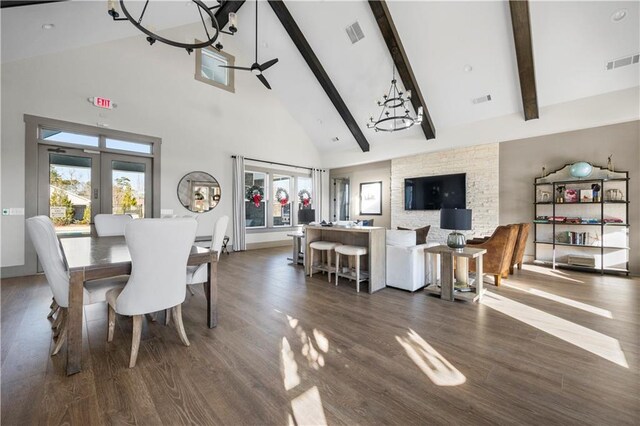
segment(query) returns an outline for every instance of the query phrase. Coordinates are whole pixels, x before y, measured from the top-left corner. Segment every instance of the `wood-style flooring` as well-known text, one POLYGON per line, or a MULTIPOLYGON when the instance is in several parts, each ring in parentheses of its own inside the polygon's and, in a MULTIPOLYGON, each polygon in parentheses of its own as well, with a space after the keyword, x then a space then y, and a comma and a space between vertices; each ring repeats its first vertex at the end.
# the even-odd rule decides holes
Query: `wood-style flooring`
POLYGON ((640 279, 561 271, 527 265, 499 288, 489 285, 493 303, 521 303, 507 315, 488 303, 446 302, 420 291, 414 294, 389 288, 374 294, 356 293, 354 284, 343 280, 337 288, 321 274, 305 280, 302 268, 288 264, 289 249, 264 249, 222 256, 219 265, 219 327, 209 330, 204 323, 205 300, 199 288, 195 296, 188 295, 182 310, 190 347, 183 346, 173 326, 164 326, 162 313, 156 323, 145 320, 137 367, 128 369, 132 319, 119 316, 113 343, 107 343, 107 307, 103 304, 85 307, 83 372, 66 377, 64 353, 50 358, 51 327, 46 317, 51 296, 43 276, 2 280, 1 425, 44 424, 146 424, 150 425, 207 424, 233 425, 372 424, 570 424, 619 425, 640 423, 639 327, 640 323, 640 279), (594 334, 618 347, 587 350, 582 347, 594 334), (561 337, 575 332, 585 336, 580 343, 561 337), (519 307, 531 322, 533 326, 518 319, 519 307), (621 354, 627 366, 615 361, 621 354), (548 326, 559 332, 553 335, 546 331, 548 326))

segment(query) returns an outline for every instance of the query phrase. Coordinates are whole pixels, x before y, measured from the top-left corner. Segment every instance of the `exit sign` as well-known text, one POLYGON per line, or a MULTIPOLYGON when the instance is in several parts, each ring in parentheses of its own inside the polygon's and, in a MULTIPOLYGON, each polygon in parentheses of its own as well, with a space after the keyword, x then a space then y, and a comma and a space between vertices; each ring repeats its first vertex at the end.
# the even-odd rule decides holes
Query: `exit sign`
POLYGON ((94 97, 93 100, 93 104, 97 107, 108 109, 113 109, 114 105, 110 99, 101 97, 94 97))

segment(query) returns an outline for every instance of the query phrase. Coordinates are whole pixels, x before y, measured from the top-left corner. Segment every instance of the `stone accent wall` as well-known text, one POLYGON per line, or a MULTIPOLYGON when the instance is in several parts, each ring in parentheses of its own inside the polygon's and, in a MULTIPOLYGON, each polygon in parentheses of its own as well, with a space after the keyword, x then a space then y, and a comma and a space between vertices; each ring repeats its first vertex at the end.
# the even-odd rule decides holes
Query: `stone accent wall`
POLYGON ((416 228, 431 225, 428 241, 446 242, 446 236, 452 231, 439 229, 440 211, 405 211, 404 206, 404 179, 414 177, 466 173, 467 187, 466 201, 468 209, 472 209, 472 231, 465 232, 468 237, 490 235, 498 225, 499 216, 499 145, 489 144, 393 159, 391 163, 391 206, 392 230, 398 226, 416 228))

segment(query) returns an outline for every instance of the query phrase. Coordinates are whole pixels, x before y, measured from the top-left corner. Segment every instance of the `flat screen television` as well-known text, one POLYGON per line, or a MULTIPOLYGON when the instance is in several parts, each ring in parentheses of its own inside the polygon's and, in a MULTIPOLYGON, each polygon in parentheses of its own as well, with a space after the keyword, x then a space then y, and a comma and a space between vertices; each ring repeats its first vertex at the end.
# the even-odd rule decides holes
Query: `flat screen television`
POLYGON ((439 210, 443 208, 451 208, 466 209, 466 174, 461 174, 457 174, 411 178, 405 179, 405 210, 439 210))

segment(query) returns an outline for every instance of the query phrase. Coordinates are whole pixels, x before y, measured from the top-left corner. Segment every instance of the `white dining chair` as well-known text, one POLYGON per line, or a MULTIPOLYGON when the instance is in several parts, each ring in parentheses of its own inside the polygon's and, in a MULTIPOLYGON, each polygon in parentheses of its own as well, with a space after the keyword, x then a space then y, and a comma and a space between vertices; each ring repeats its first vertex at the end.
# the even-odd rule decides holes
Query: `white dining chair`
MULTIPOLYGON (((211 242, 210 251, 214 251, 217 252, 217 258, 219 261, 223 242, 226 232, 229 220, 229 217, 225 215, 219 218, 215 223, 211 242)), ((208 265, 207 263, 196 266, 188 266, 186 278, 187 280, 187 285, 191 285, 205 283, 208 277, 208 265)))
POLYGON ((108 341, 112 342, 115 326, 115 314, 133 316, 133 333, 129 368, 135 367, 140 341, 143 315, 171 308, 178 333, 183 343, 189 347, 189 342, 185 332, 182 320, 181 305, 185 300, 186 286, 185 271, 191 247, 195 239, 197 224, 195 219, 179 218, 171 219, 140 219, 128 223, 125 228, 125 237, 132 261, 131 275, 124 289, 110 290, 106 296, 109 307, 108 316, 108 341))
POLYGON ((97 214, 94 219, 94 221, 96 232, 99 237, 116 236, 123 236, 126 224, 133 220, 132 216, 128 214, 97 214))
MULTIPOLYGON (((32 241, 54 298, 54 304, 58 306, 58 315, 54 323, 56 330, 54 337, 58 336, 51 354, 56 355, 60 350, 67 337, 67 330, 69 295, 69 276, 67 264, 53 225, 48 216, 36 216, 26 220, 27 231, 32 241)), ((126 277, 118 277, 113 279, 96 280, 85 283, 83 295, 83 301, 85 305, 97 303, 106 301, 106 294, 108 290, 122 288, 126 281, 126 277)))

